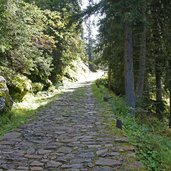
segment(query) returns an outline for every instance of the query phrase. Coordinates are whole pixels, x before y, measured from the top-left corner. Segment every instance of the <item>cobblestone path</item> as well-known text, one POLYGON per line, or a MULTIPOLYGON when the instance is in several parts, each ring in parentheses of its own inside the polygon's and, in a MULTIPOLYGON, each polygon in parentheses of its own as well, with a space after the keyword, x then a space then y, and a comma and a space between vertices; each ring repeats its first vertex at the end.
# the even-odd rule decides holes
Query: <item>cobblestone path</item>
POLYGON ((6 134, 0 141, 0 170, 21 171, 29 170, 34 171, 64 171, 108 171, 119 170, 123 171, 130 170, 137 170, 141 167, 141 163, 133 159, 135 155, 132 147, 128 143, 126 137, 121 137, 119 138, 111 134, 103 120, 97 107, 91 90, 91 86, 88 84, 76 89, 70 89, 74 92, 67 92, 58 99, 52 103, 50 107, 39 112, 34 120, 29 123, 24 125, 10 133, 6 134))

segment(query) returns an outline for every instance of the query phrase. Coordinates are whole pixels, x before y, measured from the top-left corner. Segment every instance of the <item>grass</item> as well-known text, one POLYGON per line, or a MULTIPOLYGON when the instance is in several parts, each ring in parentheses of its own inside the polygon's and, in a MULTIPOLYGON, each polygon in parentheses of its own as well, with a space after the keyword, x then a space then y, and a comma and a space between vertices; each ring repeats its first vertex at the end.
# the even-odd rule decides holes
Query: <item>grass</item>
POLYGON ((115 96, 115 95, 106 88, 103 86, 99 86, 99 88, 94 84, 92 87, 95 96, 101 105, 104 105, 103 99, 104 95, 107 96, 111 97, 109 101, 110 102, 106 102, 107 107, 110 111, 110 115, 106 113, 106 120, 112 129, 114 123, 111 119, 111 115, 115 116, 120 119, 121 119, 124 124, 123 129, 129 140, 135 148, 136 149, 136 153, 139 159, 143 162, 146 167, 147 170, 152 171, 166 171, 171 170, 171 140, 168 136, 167 138, 165 133, 163 136, 161 129, 163 129, 161 122, 160 124, 156 121, 149 123, 149 126, 146 122, 146 124, 142 123, 140 119, 139 118, 135 118, 131 116, 130 111, 126 106, 124 100, 120 97, 115 96))
POLYGON ((103 117, 104 121, 108 126, 108 127, 111 131, 111 133, 122 137, 124 135, 124 131, 123 131, 120 129, 114 129, 116 128, 115 124, 116 126, 115 114, 114 116, 113 111, 109 103, 104 102, 103 98, 104 96, 104 88, 102 91, 102 88, 100 89, 97 88, 95 84, 92 85, 93 90, 93 94, 94 94, 99 104, 98 107, 99 108, 102 110, 101 113, 103 117))
POLYGON ((19 103, 14 103, 14 105, 12 111, 2 116, 0 116, 0 137, 14 129, 28 122, 36 116, 36 113, 44 108, 48 107, 54 99, 56 99, 61 93, 61 91, 59 91, 55 89, 56 90, 54 90, 50 92, 41 92, 36 95, 30 94, 26 95, 24 98, 23 102, 19 103))
POLYGON ((0 116, 0 137, 12 130, 27 122, 30 117, 31 117, 32 115, 33 117, 36 112, 33 110, 19 109, 19 108, 15 110, 12 110, 9 114, 8 112, 8 116, 0 116))

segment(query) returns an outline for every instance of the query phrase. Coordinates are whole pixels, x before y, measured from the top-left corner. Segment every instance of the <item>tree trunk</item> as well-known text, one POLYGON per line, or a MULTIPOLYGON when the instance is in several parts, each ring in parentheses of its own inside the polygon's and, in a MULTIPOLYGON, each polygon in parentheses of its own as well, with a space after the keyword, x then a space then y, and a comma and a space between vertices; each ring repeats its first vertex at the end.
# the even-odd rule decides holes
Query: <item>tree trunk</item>
POLYGON ((111 64, 109 62, 108 67, 108 87, 110 91, 111 89, 111 64))
POLYGON ((170 80, 170 85, 169 89, 170 99, 169 98, 170 102, 170 111, 169 124, 169 128, 171 128, 171 82, 170 80))
POLYGON ((133 110, 135 107, 135 98, 134 85, 134 81, 133 64, 133 51, 132 34, 132 29, 129 23, 130 22, 125 22, 125 43, 124 60, 124 69, 125 85, 126 98, 129 108, 130 106, 133 110))
POLYGON ((89 19, 87 26, 88 37, 86 38, 88 38, 88 42, 86 43, 88 43, 87 48, 87 52, 89 60, 89 69, 92 71, 94 71, 94 68, 92 64, 93 58, 93 49, 92 48, 93 44, 92 31, 91 24, 91 20, 89 19))
POLYGON ((139 71, 137 83, 136 89, 136 93, 137 101, 138 105, 141 105, 143 93, 144 85, 145 72, 146 66, 145 68, 146 64, 146 28, 144 28, 141 39, 140 55, 139 62, 139 71))
POLYGON ((155 68, 156 84, 156 113, 159 120, 162 120, 163 118, 163 108, 162 95, 162 91, 161 78, 161 74, 162 74, 160 70, 160 61, 158 59, 158 55, 156 58, 155 64, 155 68))
MULTIPOLYGON (((146 63, 146 25, 144 25, 142 34, 141 35, 140 51, 139 64, 139 70, 137 83, 136 90, 136 98, 138 106, 141 106, 143 94, 144 86, 145 77, 146 63)), ((143 12, 144 14, 144 20, 146 21, 145 11, 146 7, 143 12)))
MULTIPOLYGON (((168 107, 170 107, 170 111, 169 124, 169 128, 171 128, 171 78, 169 78, 169 90, 170 100, 169 98, 170 102, 170 106, 168 107)), ((169 72, 171 75, 171 60, 169 60, 169 72)))

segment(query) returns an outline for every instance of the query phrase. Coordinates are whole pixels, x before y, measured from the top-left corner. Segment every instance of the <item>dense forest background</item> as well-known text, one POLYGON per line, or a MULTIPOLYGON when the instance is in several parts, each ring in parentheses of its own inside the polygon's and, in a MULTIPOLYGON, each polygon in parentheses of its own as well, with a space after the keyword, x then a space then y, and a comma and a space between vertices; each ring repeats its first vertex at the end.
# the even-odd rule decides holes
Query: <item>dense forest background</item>
MULTIPOLYGON (((106 64, 108 71, 108 87, 116 93, 116 94, 121 96, 126 95, 127 103, 130 107, 135 108, 135 107, 144 109, 144 114, 149 116, 154 115, 160 120, 169 119, 169 102, 171 91, 171 73, 170 38, 171 18, 169 17, 171 14, 171 5, 170 1, 147 1, 143 0, 129 1, 111 1, 113 0, 105 2, 101 0, 99 4, 92 7, 92 11, 100 10, 104 14, 99 24, 100 27, 99 31, 98 42, 96 46, 96 52, 98 52, 95 60, 96 63, 106 64)), ((169 124, 171 128, 171 120, 169 124)))
POLYGON ((116 107, 116 101, 113 105, 119 114, 126 116, 126 113, 132 118, 125 121, 126 129, 132 131, 130 136, 134 136, 133 141, 139 150, 141 158, 149 169, 154 170, 170 169, 170 160, 171 149, 170 145, 171 111, 171 16, 171 0, 101 0, 97 3, 90 2, 86 10, 81 11, 81 1, 73 0, 1 0, 0 3, 0 74, 5 80, 0 77, 0 107, 1 113, 6 113, 11 110, 13 102, 21 102, 27 93, 37 94, 38 92, 47 91, 52 87, 58 88, 64 82, 66 78, 74 81, 79 79, 78 72, 82 73, 87 71, 86 65, 94 72, 99 68, 107 71, 107 76, 97 81, 96 83, 98 87, 103 86, 110 90, 109 97, 106 97, 108 101, 113 93, 122 98, 122 101, 126 102, 122 108, 116 107), (88 19, 92 15, 101 16, 98 23, 99 33, 95 41, 92 36, 91 23, 88 22, 87 41, 84 40, 82 22, 88 19), (4 82, 6 82, 8 90, 4 89, 4 82), (5 103, 6 109, 2 108, 5 103), (155 142, 159 141, 160 145, 155 142))
POLYGON ((112 0, 105 1, 101 0, 98 4, 91 6, 87 12, 87 16, 91 13, 97 13, 98 10, 103 16, 99 22, 99 32, 98 39, 95 50, 97 54, 94 61, 98 64, 105 65, 108 70, 107 78, 102 80, 98 80, 97 85, 103 85, 108 88, 117 95, 126 101, 127 106, 129 106, 129 110, 124 110, 124 106, 120 99, 110 100, 110 95, 108 99, 115 113, 122 120, 125 125, 125 130, 138 150, 139 155, 149 170, 170 170, 170 162, 169 158, 171 158, 170 137, 171 119, 171 53, 170 49, 171 45, 171 2, 168 0, 127 0, 129 1, 120 0, 116 1, 112 0))

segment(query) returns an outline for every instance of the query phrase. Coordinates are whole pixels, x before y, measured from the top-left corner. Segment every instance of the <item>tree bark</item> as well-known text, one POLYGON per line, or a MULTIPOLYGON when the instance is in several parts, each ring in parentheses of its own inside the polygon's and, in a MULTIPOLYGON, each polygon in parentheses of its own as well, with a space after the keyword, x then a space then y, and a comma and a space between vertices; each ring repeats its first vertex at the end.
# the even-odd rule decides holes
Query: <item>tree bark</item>
MULTIPOLYGON (((145 24, 144 24, 142 33, 141 34, 140 52, 139 63, 139 70, 137 83, 136 88, 136 98, 138 106, 141 106, 143 94, 144 86, 145 78, 146 62, 146 22, 145 24)), ((143 9, 144 17, 145 22, 147 21, 146 20, 146 18, 145 13, 146 9, 147 8, 143 9)))
POLYGON ((139 71, 138 78, 137 82, 136 91, 137 104, 140 105, 141 105, 142 101, 143 94, 144 84, 145 74, 146 66, 145 68, 146 64, 146 31, 145 27, 142 34, 141 43, 140 51, 139 66, 139 71))
POLYGON ((108 67, 108 87, 110 91, 111 89, 111 64, 109 62, 108 67))
POLYGON ((170 80, 170 85, 169 89, 170 99, 169 98, 170 102, 170 110, 169 123, 169 128, 171 128, 171 82, 170 80))
POLYGON ((125 82, 125 86, 126 98, 128 106, 132 108, 134 111, 135 105, 135 96, 134 85, 134 81, 133 64, 133 50, 132 33, 132 29, 129 22, 127 20, 125 23, 125 43, 124 60, 124 72, 125 82))
POLYGON ((163 120, 163 107, 162 96, 162 92, 161 77, 162 77, 161 74, 162 74, 160 70, 160 60, 158 60, 158 55, 156 58, 155 64, 155 68, 156 84, 156 114, 159 120, 163 120))
MULTIPOLYGON (((170 100, 170 105, 169 108, 170 106, 170 110, 169 123, 169 128, 171 128, 171 78, 169 78, 169 93, 170 97, 169 102, 170 100)), ((169 72, 171 75, 171 60, 169 60, 169 72)))
POLYGON ((89 60, 90 64, 89 62, 89 67, 91 71, 94 71, 94 68, 92 64, 93 58, 93 49, 92 48, 93 44, 92 31, 91 25, 91 21, 89 18, 87 26, 88 37, 86 38, 88 38, 88 42, 86 43, 88 43, 87 48, 87 52, 89 60))

